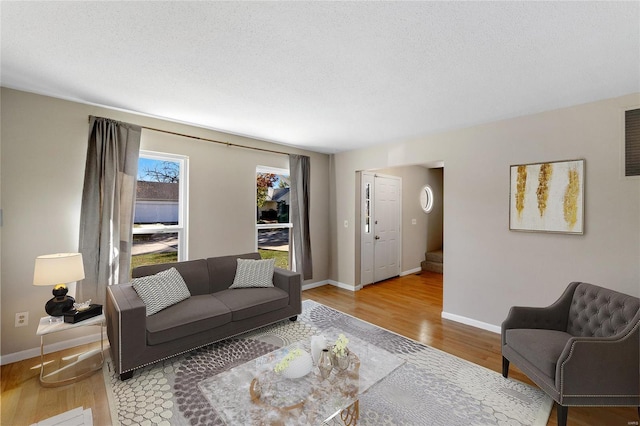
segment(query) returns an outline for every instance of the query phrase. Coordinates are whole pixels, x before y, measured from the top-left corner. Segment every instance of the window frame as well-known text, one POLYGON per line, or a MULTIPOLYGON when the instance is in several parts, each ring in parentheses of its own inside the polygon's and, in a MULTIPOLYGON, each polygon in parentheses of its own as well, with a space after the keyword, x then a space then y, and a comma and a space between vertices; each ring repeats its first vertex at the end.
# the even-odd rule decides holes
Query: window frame
POLYGON ((626 152, 627 144, 626 125, 627 127, 626 113, 629 111, 640 110, 640 104, 636 105, 628 105, 621 109, 620 120, 620 125, 622 137, 621 136, 620 153, 620 178, 626 180, 640 180, 640 175, 627 175, 626 166, 626 152))
POLYGON ((177 261, 184 261, 188 260, 188 245, 187 241, 188 237, 188 175, 189 157, 184 155, 144 150, 139 150, 139 159, 143 158, 162 161, 167 161, 179 163, 180 167, 179 179, 178 216, 178 225, 144 225, 139 228, 133 227, 132 235, 137 235, 166 233, 178 233, 178 252, 177 261))

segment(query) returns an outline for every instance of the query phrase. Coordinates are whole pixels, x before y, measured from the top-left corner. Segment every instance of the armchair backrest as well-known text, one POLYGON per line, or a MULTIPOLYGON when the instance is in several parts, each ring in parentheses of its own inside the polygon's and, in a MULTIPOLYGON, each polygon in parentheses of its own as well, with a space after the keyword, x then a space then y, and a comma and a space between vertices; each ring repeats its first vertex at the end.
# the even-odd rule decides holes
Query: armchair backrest
POLYGON ((629 295, 587 283, 581 283, 576 286, 569 313, 567 332, 573 336, 588 337, 608 337, 613 336, 625 330, 632 321, 636 321, 640 307, 640 299, 629 295))

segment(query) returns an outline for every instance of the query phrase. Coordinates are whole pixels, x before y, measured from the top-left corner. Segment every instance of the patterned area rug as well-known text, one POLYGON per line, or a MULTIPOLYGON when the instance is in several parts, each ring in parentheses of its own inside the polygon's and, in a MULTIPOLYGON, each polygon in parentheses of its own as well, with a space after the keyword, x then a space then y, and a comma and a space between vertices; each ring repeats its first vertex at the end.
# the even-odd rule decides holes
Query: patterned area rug
POLYGON ((538 389, 511 379, 504 379, 500 374, 417 342, 312 301, 303 301, 303 312, 296 322, 285 321, 227 340, 207 346, 135 371, 133 378, 122 382, 114 372, 109 359, 105 364, 104 374, 114 422, 124 425, 223 425, 215 410, 201 393, 198 386, 201 381, 283 346, 317 335, 330 328, 338 329, 391 352, 406 362, 389 376, 373 387, 360 398, 360 425, 367 425, 546 425, 553 401, 538 389))

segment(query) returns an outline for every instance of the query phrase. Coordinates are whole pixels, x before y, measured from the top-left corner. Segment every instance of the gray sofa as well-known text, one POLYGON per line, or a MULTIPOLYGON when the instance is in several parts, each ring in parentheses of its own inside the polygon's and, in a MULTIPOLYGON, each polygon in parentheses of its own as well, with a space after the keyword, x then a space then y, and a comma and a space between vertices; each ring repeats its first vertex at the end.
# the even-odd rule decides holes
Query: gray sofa
POLYGON ((510 362, 514 364, 557 403, 558 426, 566 425, 569 406, 640 406, 640 302, 638 298, 588 283, 572 282, 557 301, 548 307, 512 307, 502 326, 503 377, 507 377, 510 362))
POLYGON ((108 286, 105 307, 108 335, 114 367, 122 380, 130 378, 135 369, 247 331, 289 318, 294 321, 301 312, 301 274, 275 267, 272 288, 251 288, 229 289, 234 280, 238 258, 247 259, 261 259, 258 253, 245 254, 139 267, 132 271, 133 278, 150 275, 175 267, 183 278, 192 296, 147 318, 144 303, 130 283, 108 286))

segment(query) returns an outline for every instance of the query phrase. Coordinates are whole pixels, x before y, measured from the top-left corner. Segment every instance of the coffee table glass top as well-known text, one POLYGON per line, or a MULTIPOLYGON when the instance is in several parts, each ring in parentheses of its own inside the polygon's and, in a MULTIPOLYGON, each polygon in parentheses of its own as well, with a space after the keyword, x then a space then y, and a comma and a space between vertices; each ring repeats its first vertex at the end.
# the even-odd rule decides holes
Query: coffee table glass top
MULTIPOLYGON (((288 379, 274 372, 275 365, 284 358, 291 349, 300 348, 310 353, 310 341, 301 341, 279 349, 200 382, 199 386, 204 395, 222 419, 229 425, 242 424, 247 425, 258 424, 313 425, 328 421, 346 409, 353 409, 361 395, 404 363, 404 361, 385 350, 345 333, 349 341, 348 347, 351 352, 351 366, 345 371, 340 371, 334 368, 329 378, 323 381, 316 364, 308 375, 297 379, 288 379)), ((322 332, 328 343, 333 343, 341 331, 330 329, 322 332)))

